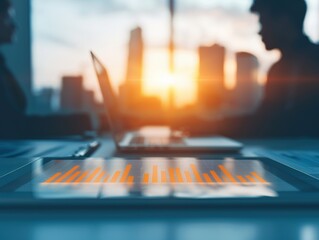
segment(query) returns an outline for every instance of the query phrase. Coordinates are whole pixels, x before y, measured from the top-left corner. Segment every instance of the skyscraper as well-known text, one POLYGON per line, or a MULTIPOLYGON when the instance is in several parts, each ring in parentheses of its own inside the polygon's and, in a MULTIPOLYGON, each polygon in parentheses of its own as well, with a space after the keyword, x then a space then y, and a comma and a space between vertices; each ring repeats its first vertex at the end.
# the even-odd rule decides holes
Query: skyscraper
POLYGON ((143 65, 144 49, 144 45, 142 33, 142 30, 139 26, 131 31, 129 45, 129 49, 127 67, 126 80, 124 84, 121 88, 124 95, 125 95, 123 99, 127 100, 126 101, 125 105, 128 107, 138 104, 142 96, 143 65))
POLYGON ((237 83, 234 92, 236 100, 236 105, 242 109, 246 111, 250 111, 254 109, 258 102, 259 95, 261 88, 258 82, 258 78, 259 62, 256 56, 246 52, 240 52, 236 54, 237 68, 237 83))
POLYGON ((51 114, 53 111, 53 105, 54 89, 50 88, 43 88, 35 94, 35 102, 36 106, 35 107, 35 111, 39 114, 44 114, 42 115, 51 114))
POLYGON ((99 109, 98 104, 95 98, 95 92, 93 90, 89 90, 85 89, 82 94, 82 102, 83 104, 82 109, 87 112, 97 112, 99 109))
POLYGON ((207 108, 214 109, 218 108, 222 104, 225 91, 224 81, 225 81, 224 71, 225 57, 225 48, 218 45, 214 45, 209 47, 203 47, 203 46, 199 48, 199 65, 198 88, 198 104, 202 107, 207 108))
POLYGON ((81 111, 83 108, 83 96, 82 96, 84 91, 83 84, 83 77, 81 76, 64 76, 62 79, 62 83, 60 101, 60 107, 62 111, 68 112, 81 111))
POLYGON ((174 36, 175 34, 174 22, 176 6, 175 0, 169 0, 168 3, 169 3, 170 19, 170 32, 169 49, 169 60, 170 72, 173 73, 175 68, 174 60, 175 48, 174 36))

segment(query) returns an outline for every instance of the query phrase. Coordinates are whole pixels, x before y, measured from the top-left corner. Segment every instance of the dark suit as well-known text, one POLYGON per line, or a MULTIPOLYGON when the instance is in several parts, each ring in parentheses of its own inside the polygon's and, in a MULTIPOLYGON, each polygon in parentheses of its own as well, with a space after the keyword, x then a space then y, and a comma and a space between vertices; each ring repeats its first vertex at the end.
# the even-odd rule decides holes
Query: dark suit
MULTIPOLYGON (((279 62, 273 65, 268 74, 268 81, 265 90, 265 96, 261 106, 255 115, 247 119, 248 122, 254 121, 254 116, 259 120, 255 122, 256 128, 264 127, 264 129, 259 129, 259 134, 264 135, 300 136, 305 135, 317 135, 319 130, 315 122, 319 120, 319 46, 310 42, 308 38, 302 37, 296 44, 292 52, 288 55, 283 55, 279 62)), ((247 131, 248 134, 253 135, 253 132, 247 131)))
MULTIPOLYGON (((201 121, 197 126, 189 129, 195 133, 209 133, 220 134, 232 137, 279 137, 302 136, 319 136, 319 46, 312 43, 304 35, 296 43, 291 53, 283 56, 280 61, 273 65, 268 74, 268 80, 266 85, 264 98, 260 107, 254 114, 247 116, 230 118, 218 121, 208 122, 201 121)), ((186 121, 187 126, 195 126, 194 119, 186 121)), ((178 125, 182 124, 181 120, 176 123, 178 125)))
POLYGON ((6 65, 4 58, 0 55, 0 132, 0 138, 4 139, 19 138, 39 138, 56 137, 66 135, 80 134, 87 130, 91 129, 90 121, 87 115, 79 114, 80 115, 58 116, 47 116, 43 117, 37 116, 29 116, 26 114, 27 102, 24 93, 11 72, 6 65))

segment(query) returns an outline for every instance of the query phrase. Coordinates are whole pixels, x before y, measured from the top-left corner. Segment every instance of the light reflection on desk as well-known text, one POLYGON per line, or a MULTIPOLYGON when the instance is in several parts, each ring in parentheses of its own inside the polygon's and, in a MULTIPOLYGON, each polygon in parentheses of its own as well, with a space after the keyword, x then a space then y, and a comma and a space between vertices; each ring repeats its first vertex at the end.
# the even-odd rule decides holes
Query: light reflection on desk
POLYGON ((155 240, 159 239, 178 240, 221 239, 226 240, 230 239, 243 240, 274 240, 278 239, 301 240, 314 240, 318 239, 319 233, 319 221, 317 217, 318 213, 310 213, 271 211, 255 214, 244 212, 233 214, 229 211, 220 212, 206 211, 197 213, 190 210, 185 214, 172 210, 169 212, 163 212, 159 214, 155 212, 151 212, 146 216, 141 212, 130 212, 125 216, 121 216, 121 214, 99 211, 99 213, 93 212, 37 212, 33 211, 32 214, 16 214, 12 212, 6 214, 0 213, 0 224, 1 228, 0 239, 46 240, 57 239, 61 240, 72 239, 82 240, 93 239, 113 239, 120 240, 124 239, 155 240))

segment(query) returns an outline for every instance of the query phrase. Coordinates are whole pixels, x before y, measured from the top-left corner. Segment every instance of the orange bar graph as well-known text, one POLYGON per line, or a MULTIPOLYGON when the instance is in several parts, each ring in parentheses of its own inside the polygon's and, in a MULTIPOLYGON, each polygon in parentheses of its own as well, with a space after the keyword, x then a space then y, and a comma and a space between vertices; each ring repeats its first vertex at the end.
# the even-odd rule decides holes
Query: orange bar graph
POLYGON ((121 173, 121 171, 116 171, 113 175, 110 181, 112 182, 110 183, 116 183, 121 173))
POLYGON ((192 183, 193 181, 191 177, 191 175, 189 171, 185 171, 185 174, 186 180, 188 183, 192 183))
POLYGON ((80 167, 79 166, 78 164, 77 166, 75 166, 68 171, 60 177, 54 182, 58 183, 61 182, 69 176, 76 170, 80 167))
POLYGON ((256 180, 250 176, 248 174, 246 177, 250 182, 255 183, 256 183, 256 180))
POLYGON ((167 176, 165 171, 162 171, 161 174, 161 182, 163 183, 167 183, 167 176))
POLYGON ((134 183, 134 176, 129 176, 127 182, 129 186, 132 186, 134 183))
POLYGON ((174 168, 169 168, 169 173, 170 181, 171 183, 175 183, 176 181, 175 177, 175 173, 174 168))
POLYGON ((217 183, 222 183, 223 181, 222 180, 215 171, 210 171, 211 174, 217 183))
MULTIPOLYGON (((263 176, 256 171, 252 172, 248 175, 239 175, 235 176, 223 165, 218 165, 218 171, 210 170, 210 173, 201 173, 199 167, 195 164, 190 164, 190 169, 184 170, 179 167, 171 167, 164 170, 157 164, 155 164, 150 168, 152 172, 145 172, 142 179, 142 184, 147 184, 168 183, 172 184, 179 183, 197 184, 195 183, 223 184, 271 184, 265 180, 263 176)), ((125 166, 124 171, 120 170, 115 171, 112 175, 108 174, 102 167, 98 167, 92 170, 82 171, 79 170, 80 166, 78 165, 74 166, 69 170, 64 173, 62 172, 57 172, 42 183, 43 184, 54 184, 63 183, 67 184, 90 183, 111 183, 116 184, 121 183, 130 185, 134 185, 134 180, 141 177, 132 176, 130 173, 133 167, 131 163, 125 166)))
POLYGON ((85 178, 88 174, 89 172, 88 171, 84 171, 81 175, 75 182, 76 183, 81 183, 85 178))
POLYGON ((107 183, 110 177, 108 174, 108 177, 107 175, 103 181, 105 183, 107 183))
POLYGON ((193 171, 196 181, 200 182, 204 182, 203 181, 199 173, 197 166, 194 164, 192 164, 191 167, 193 171))
POLYGON ((44 184, 47 184, 52 182, 61 175, 62 175, 62 172, 59 172, 55 174, 44 182, 44 184))
POLYGON ((262 183, 266 183, 264 184, 269 183, 267 181, 263 179, 260 175, 255 172, 250 173, 260 182, 262 183))
POLYGON ((238 179, 243 183, 247 183, 247 181, 244 177, 240 176, 237 176, 238 179))
POLYGON ((143 184, 148 184, 149 182, 149 174, 147 173, 145 173, 143 179, 143 184))
POLYGON ((182 175, 181 170, 180 168, 176 168, 177 182, 182 183, 184 182, 182 175))
POLYGON ((101 167, 99 167, 95 169, 91 175, 87 178, 85 182, 87 182, 87 183, 92 181, 101 170, 101 167))
POLYGON ((70 178, 66 180, 66 183, 70 183, 74 181, 81 173, 80 171, 76 172, 70 177, 70 178))
POLYGON ((212 179, 210 178, 208 174, 204 173, 203 176, 207 183, 213 183, 212 179))
POLYGON ((152 179, 152 183, 158 183, 158 167, 159 166, 155 165, 153 167, 152 179))
POLYGON ((97 177, 95 180, 95 183, 100 183, 105 175, 106 175, 106 171, 102 171, 97 177))
POLYGON ((226 183, 230 183, 230 181, 226 176, 222 176, 223 182, 226 183))
POLYGON ((223 165, 219 165, 220 170, 221 170, 230 181, 234 183, 237 183, 236 179, 232 176, 232 175, 223 165))
POLYGON ((131 170, 132 166, 130 163, 129 165, 127 165, 122 176, 120 180, 121 183, 125 183, 128 177, 131 170))

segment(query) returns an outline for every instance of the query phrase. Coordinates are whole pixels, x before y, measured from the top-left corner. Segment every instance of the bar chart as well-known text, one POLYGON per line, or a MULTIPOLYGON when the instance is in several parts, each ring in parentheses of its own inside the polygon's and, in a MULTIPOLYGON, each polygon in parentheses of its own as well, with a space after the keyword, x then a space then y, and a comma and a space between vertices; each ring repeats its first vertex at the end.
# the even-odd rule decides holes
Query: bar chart
POLYGON ((82 169, 80 165, 75 165, 65 171, 58 171, 52 174, 41 182, 42 185, 63 185, 92 184, 102 184, 149 185, 159 184, 163 185, 174 184, 187 184, 232 185, 271 185, 271 183, 265 179, 262 172, 255 171, 239 172, 231 169, 223 164, 218 164, 212 168, 205 168, 204 170, 194 163, 191 163, 185 167, 173 166, 164 167, 158 164, 152 164, 146 169, 141 168, 141 171, 132 171, 134 165, 130 164, 126 164, 122 169, 108 170, 108 168, 104 166, 99 166, 95 168, 89 169, 88 168, 82 169))

